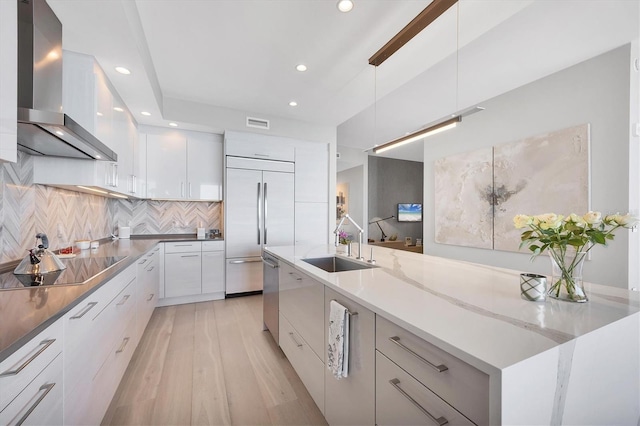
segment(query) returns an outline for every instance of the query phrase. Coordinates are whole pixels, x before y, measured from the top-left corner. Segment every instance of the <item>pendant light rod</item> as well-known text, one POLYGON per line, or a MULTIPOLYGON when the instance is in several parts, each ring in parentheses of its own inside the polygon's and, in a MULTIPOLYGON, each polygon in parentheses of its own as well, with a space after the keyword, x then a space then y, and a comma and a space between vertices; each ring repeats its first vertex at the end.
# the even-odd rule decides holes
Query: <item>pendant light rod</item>
POLYGON ((390 57, 403 46, 457 2, 459 0, 433 0, 428 6, 379 50, 369 59, 369 64, 377 67, 390 57))
POLYGON ((459 115, 444 121, 412 133, 379 146, 373 148, 374 153, 378 154, 383 152, 424 138, 450 129, 456 127, 457 123, 462 122, 462 117, 459 115))

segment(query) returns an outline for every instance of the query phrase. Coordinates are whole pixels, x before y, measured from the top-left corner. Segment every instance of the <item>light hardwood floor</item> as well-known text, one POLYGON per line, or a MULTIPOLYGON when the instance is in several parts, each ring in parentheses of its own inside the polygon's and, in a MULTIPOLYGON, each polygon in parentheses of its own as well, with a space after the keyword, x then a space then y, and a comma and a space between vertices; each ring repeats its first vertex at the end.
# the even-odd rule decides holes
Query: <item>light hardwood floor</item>
POLYGON ((156 308, 103 421, 105 425, 326 425, 326 421, 288 361, 267 331, 262 331, 262 295, 216 301, 156 308))

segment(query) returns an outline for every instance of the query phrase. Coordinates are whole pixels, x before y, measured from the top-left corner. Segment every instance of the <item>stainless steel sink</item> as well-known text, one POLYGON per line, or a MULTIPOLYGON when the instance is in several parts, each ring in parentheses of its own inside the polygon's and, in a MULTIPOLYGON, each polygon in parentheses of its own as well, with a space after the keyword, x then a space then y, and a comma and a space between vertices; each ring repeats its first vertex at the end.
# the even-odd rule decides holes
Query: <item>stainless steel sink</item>
POLYGON ((356 270, 376 268, 377 266, 372 265, 360 262, 352 261, 345 259, 341 257, 331 256, 332 257, 310 258, 301 260, 323 270, 330 273, 349 271, 356 270))

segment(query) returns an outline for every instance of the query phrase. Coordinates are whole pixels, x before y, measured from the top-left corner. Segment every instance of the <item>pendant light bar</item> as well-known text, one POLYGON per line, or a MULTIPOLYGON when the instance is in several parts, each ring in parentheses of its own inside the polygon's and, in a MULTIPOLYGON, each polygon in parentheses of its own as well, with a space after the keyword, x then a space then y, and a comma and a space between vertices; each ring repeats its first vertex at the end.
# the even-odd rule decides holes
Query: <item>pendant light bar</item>
POLYGON ((426 8, 380 49, 369 59, 369 64, 377 67, 390 57, 403 46, 457 2, 459 0, 433 0, 426 8))
POLYGON ((374 153, 378 154, 397 147, 411 143, 435 134, 454 128, 458 123, 462 121, 462 116, 457 116, 450 119, 417 131, 410 134, 384 144, 373 148, 374 153))

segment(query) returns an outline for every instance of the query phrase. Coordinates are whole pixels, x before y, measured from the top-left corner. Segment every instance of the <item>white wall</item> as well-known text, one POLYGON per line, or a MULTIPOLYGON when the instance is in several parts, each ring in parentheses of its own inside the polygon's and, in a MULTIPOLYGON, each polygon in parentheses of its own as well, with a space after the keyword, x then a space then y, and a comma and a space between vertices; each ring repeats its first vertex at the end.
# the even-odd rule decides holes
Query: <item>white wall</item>
MULTIPOLYGON (((434 160, 454 154, 506 143, 584 123, 591 123, 591 208, 605 213, 626 212, 629 208, 630 171, 629 148, 630 75, 629 66, 631 47, 626 45, 612 51, 514 90, 482 103, 486 110, 468 117, 456 129, 431 137, 425 141, 424 158, 425 174, 424 197, 424 213, 426 218, 433 218, 434 212, 434 160)), ((528 254, 513 253, 445 245, 434 243, 434 220, 424 221, 424 253, 544 274, 550 272, 549 259, 543 255, 531 263, 528 254)), ((592 259, 585 265, 584 280, 625 288, 639 285, 628 282, 629 231, 620 231, 609 247, 597 246, 592 252, 592 259)), ((532 214, 543 212, 522 212, 532 214)))

